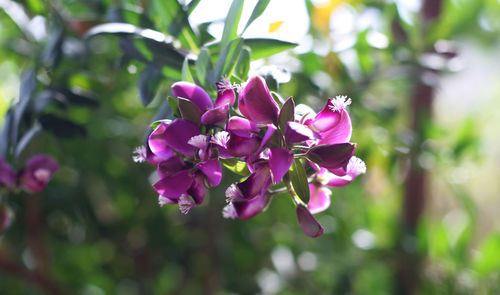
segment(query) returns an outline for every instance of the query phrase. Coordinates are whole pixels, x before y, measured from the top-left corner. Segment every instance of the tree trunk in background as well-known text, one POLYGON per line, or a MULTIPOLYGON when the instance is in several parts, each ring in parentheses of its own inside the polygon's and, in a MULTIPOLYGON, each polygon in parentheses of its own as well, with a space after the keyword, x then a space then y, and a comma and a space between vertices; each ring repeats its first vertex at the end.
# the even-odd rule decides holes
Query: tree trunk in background
MULTIPOLYGON (((430 70, 419 66, 416 70, 416 84, 411 99, 412 120, 411 124, 411 128, 413 132, 414 139, 411 147, 410 154, 408 175, 405 184, 402 223, 402 231, 400 243, 401 252, 398 258, 398 265, 396 268, 396 294, 407 295, 416 294, 421 283, 422 267, 422 257, 417 251, 416 231, 421 217, 425 207, 426 199, 428 195, 428 172, 419 165, 419 157, 421 153, 422 145, 426 139, 425 129, 428 122, 432 121, 432 112, 433 100, 435 92, 434 86, 437 81, 430 81, 421 78, 429 73, 429 77, 439 78, 430 70)), ((422 36, 429 36, 429 32, 432 28, 432 24, 439 16, 441 12, 442 0, 424 0, 422 5, 421 14, 423 27, 422 32, 422 36)))

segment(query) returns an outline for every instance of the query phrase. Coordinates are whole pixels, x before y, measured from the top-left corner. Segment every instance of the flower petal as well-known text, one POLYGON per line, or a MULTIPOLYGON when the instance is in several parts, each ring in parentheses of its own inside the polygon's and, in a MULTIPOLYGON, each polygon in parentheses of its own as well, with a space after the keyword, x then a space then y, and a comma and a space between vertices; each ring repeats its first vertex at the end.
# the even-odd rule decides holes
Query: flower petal
POLYGON ((322 133, 321 134, 321 139, 318 144, 328 144, 343 143, 347 142, 351 139, 352 133, 352 126, 351 121, 349 115, 346 110, 342 110, 340 118, 338 122, 331 128, 322 133))
POLYGON ((172 93, 174 97, 179 97, 187 99, 191 101, 196 104, 203 114, 207 109, 212 108, 213 104, 208 94, 200 87, 194 84, 188 82, 180 81, 182 82, 177 82, 172 85, 172 93))
POLYGON ((211 186, 215 186, 219 185, 222 179, 222 168, 220 162, 216 159, 209 159, 209 160, 202 162, 199 163, 195 166, 203 172, 207 178, 210 185, 211 186))
MULTIPOLYGON (((168 126, 168 124, 164 122, 161 122, 150 135, 148 141, 148 146, 150 150, 156 157, 150 157, 149 160, 146 153, 146 160, 151 161, 154 163, 158 162, 156 158, 159 158, 165 160, 173 156, 174 152, 168 147, 167 142, 165 138, 165 132, 168 126)), ((147 152, 147 148, 146 151, 147 152)))
POLYGON ((203 201, 205 197, 206 192, 206 188, 204 180, 204 177, 202 173, 196 172, 193 176, 193 182, 191 186, 188 190, 188 194, 192 197, 195 202, 195 204, 201 204, 203 201))
POLYGON ((244 219, 245 220, 250 219, 262 211, 265 205, 266 201, 266 195, 262 194, 264 195, 259 195, 249 200, 236 200, 232 202, 236 213, 236 217, 240 219, 244 219))
POLYGON ((271 95, 264 79, 258 76, 251 77, 246 85, 242 90, 239 96, 239 104, 238 106, 241 113, 247 118, 257 124, 269 124, 277 122, 279 110, 278 104, 274 100, 271 95))
POLYGON ((293 163, 294 157, 293 153, 289 149, 279 148, 271 148, 269 156, 269 165, 274 184, 278 184, 286 173, 288 172, 290 168, 293 163))
POLYGON ((158 174, 160 178, 161 179, 185 169, 185 164, 183 160, 179 157, 175 156, 169 159, 159 163, 157 168, 158 174))
POLYGON ((13 187, 16 181, 16 173, 10 165, 2 158, 0 158, 0 187, 5 186, 10 188, 13 187))
POLYGON ((56 160, 52 157, 48 155, 36 155, 28 160, 22 173, 19 181, 22 188, 29 192, 39 192, 43 190, 46 186, 49 181, 52 177, 58 170, 59 166, 56 160))
POLYGON ((161 179, 153 185, 154 189, 162 196, 173 199, 177 199, 189 189, 193 181, 192 177, 189 174, 189 170, 183 170, 181 171, 161 179))
POLYGON ((255 171, 244 181, 242 183, 236 184, 241 193, 244 198, 249 199, 254 197, 265 192, 269 187, 271 183, 271 177, 269 168, 266 163, 261 163, 263 164, 258 164, 254 166, 255 171))
POLYGON ((215 101, 215 105, 216 107, 225 105, 229 105, 231 106, 234 104, 235 100, 235 93, 233 89, 232 88, 228 88, 224 90, 218 90, 218 94, 216 99, 215 101))
POLYGON ((346 166, 353 155, 356 148, 356 144, 350 143, 339 143, 341 144, 321 145, 315 146, 309 149, 306 155, 310 160, 316 163, 320 166, 329 169, 334 169, 346 166))
POLYGON ((221 124, 225 122, 228 115, 228 106, 230 106, 226 104, 226 105, 219 106, 215 108, 207 110, 201 117, 201 123, 206 125, 215 124, 221 124))
POLYGON ((306 235, 310 237, 317 237, 323 234, 323 229, 322 227, 317 220, 316 220, 308 209, 308 208, 304 206, 299 204, 296 209, 299 224, 306 235))
POLYGON ((173 121, 165 130, 163 138, 169 147, 187 156, 191 156, 195 154, 196 148, 189 144, 189 140, 193 137, 200 134, 199 130, 197 126, 191 122, 183 119, 177 119, 173 121))
POLYGON ((230 131, 235 133, 240 136, 249 137, 251 136, 252 132, 259 132, 259 129, 256 124, 244 118, 234 116, 230 118, 229 119, 226 125, 226 129, 230 131))
POLYGON ((267 143, 272 137, 277 129, 274 125, 268 123, 266 132, 256 152, 256 153, 260 153, 264 148, 264 147, 267 143))
POLYGON ((292 121, 288 122, 285 131, 285 139, 290 143, 297 143, 321 137, 317 133, 311 130, 311 129, 304 125, 296 122, 290 122, 292 121))
POLYGON ((241 157, 248 156, 256 152, 259 147, 260 140, 255 134, 250 137, 245 137, 239 136, 235 133, 231 133, 229 139, 227 143, 227 150, 232 156, 237 157, 241 157))
POLYGON ((315 214, 323 211, 329 208, 331 201, 330 197, 331 195, 331 191, 321 185, 313 184, 309 184, 310 198, 308 203, 308 207, 311 214, 315 214))
POLYGON ((345 171, 341 168, 331 170, 332 174, 327 170, 322 177, 325 178, 326 185, 330 187, 341 187, 351 183, 358 175, 366 173, 366 164, 360 159, 354 156, 352 156, 348 163, 345 171))

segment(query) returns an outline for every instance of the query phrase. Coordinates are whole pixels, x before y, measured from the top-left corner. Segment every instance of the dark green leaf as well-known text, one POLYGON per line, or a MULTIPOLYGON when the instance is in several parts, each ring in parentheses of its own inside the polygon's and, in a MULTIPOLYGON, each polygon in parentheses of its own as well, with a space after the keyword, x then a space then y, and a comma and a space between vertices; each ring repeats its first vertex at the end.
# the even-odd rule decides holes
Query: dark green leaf
POLYGON ((308 203, 310 195, 309 187, 308 182, 307 175, 300 159, 295 159, 289 172, 290 179, 292 183, 294 189, 298 196, 306 203, 308 203))
POLYGON ((219 57, 215 69, 215 81, 210 81, 212 84, 221 80, 222 77, 226 77, 229 78, 231 74, 237 60, 242 49, 243 43, 243 38, 237 38, 229 43, 224 49, 219 57))
POLYGON ((237 37, 237 31, 243 7, 244 1, 242 0, 233 0, 225 20, 224 30, 222 35, 220 44, 219 46, 221 50, 225 48, 229 43, 229 42, 237 37))
POLYGON ((147 66, 141 73, 138 82, 138 87, 140 99, 144 106, 148 106, 155 96, 162 78, 162 74, 161 70, 152 66, 147 66))
POLYGON ((177 0, 163 0, 159 1, 152 1, 151 9, 151 14, 156 15, 156 20, 168 30, 169 34, 179 39, 179 40, 184 47, 194 51, 196 54, 198 51, 198 38, 190 26, 186 13, 177 0))
POLYGON ((182 98, 178 98, 178 105, 180 113, 183 119, 190 121, 194 123, 198 126, 201 124, 201 112, 197 105, 195 104, 191 101, 187 99, 182 98))
POLYGON ((54 115, 50 114, 45 114, 40 116, 38 120, 44 129, 49 131, 58 137, 69 138, 79 136, 86 136, 86 131, 84 127, 77 124, 66 119, 58 117, 54 115))
POLYGON ((210 84, 207 80, 207 73, 210 68, 211 68, 210 55, 208 49, 204 48, 202 48, 196 62, 196 74, 199 82, 204 86, 210 84))
POLYGON ((244 32, 249 27, 251 23, 261 16, 263 12, 264 12, 270 1, 271 0, 259 0, 254 9, 243 31, 244 32))
POLYGON ((194 81, 189 64, 189 59, 187 58, 185 58, 182 68, 182 80, 185 81, 189 82, 194 83, 194 81))
POLYGON ((235 72, 236 76, 242 80, 242 81, 246 81, 248 78, 248 74, 250 67, 250 53, 249 49, 245 48, 243 48, 238 59, 238 61, 236 65, 235 72))
POLYGON ((17 143, 18 137, 18 131, 20 128, 21 121, 30 102, 37 85, 36 77, 36 73, 35 69, 29 69, 23 76, 21 81, 19 101, 15 108, 14 115, 13 124, 11 127, 11 143, 14 148, 17 143))
POLYGON ((59 92, 66 97, 67 102, 74 104, 83 105, 90 107, 95 107, 99 106, 99 102, 93 98, 88 95, 80 93, 77 93, 71 90, 67 89, 58 89, 58 93, 59 92))
POLYGON ((283 105, 279 113, 279 124, 282 132, 286 131, 287 122, 292 121, 294 121, 294 116, 295 104, 292 97, 289 97, 283 105))
POLYGON ((188 16, 192 13, 193 10, 197 7, 201 0, 192 0, 187 6, 186 12, 188 16))
POLYGON ((18 145, 16 147, 15 154, 15 158, 17 159, 25 149, 28 145, 35 137, 39 135, 42 129, 42 128, 39 123, 35 123, 35 125, 31 128, 23 135, 19 141, 18 145))
POLYGON ((2 131, 0 135, 0 157, 7 158, 8 151, 11 144, 11 133, 13 122, 14 117, 13 113, 13 109, 9 109, 6 114, 4 118, 3 126, 2 131))

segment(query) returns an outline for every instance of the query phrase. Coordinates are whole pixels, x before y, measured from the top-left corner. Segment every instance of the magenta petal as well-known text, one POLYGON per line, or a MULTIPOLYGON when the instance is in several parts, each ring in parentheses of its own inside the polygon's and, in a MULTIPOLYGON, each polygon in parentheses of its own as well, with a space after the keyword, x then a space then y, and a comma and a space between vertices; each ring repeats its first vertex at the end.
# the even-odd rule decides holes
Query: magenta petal
POLYGON ((316 133, 306 126, 302 124, 295 122, 290 122, 292 121, 288 122, 285 131, 285 139, 290 143, 298 143, 317 138, 319 138, 319 134, 316 133))
POLYGON ((254 197, 265 192, 269 187, 271 183, 271 177, 269 168, 267 164, 263 164, 261 165, 257 165, 254 167, 255 171, 244 181, 242 183, 236 184, 241 193, 244 198, 249 199, 254 197))
POLYGON ((256 152, 259 153, 262 151, 266 143, 270 140, 274 133, 277 129, 274 125, 268 123, 266 132, 256 152))
POLYGON ((258 76, 255 76, 250 79, 239 95, 239 104, 238 106, 241 113, 247 118, 257 124, 269 124, 277 122, 279 107, 272 97, 264 79, 258 76))
POLYGON ((250 137, 245 137, 239 136, 232 132, 227 143, 227 150, 232 156, 237 157, 241 157, 248 156, 254 153, 259 148, 260 140, 257 136, 253 135, 250 137))
POLYGON ((194 155, 196 148, 190 144, 189 145, 189 140, 193 137, 200 134, 199 130, 197 126, 191 122, 183 119, 176 119, 167 127, 164 133, 164 139, 169 147, 176 151, 188 156, 194 155))
POLYGON ((262 211, 265 205, 266 201, 266 195, 259 195, 249 200, 241 200, 235 199, 232 203, 236 212, 236 217, 240 219, 244 219, 245 220, 250 219, 262 211))
POLYGON ((58 170, 59 166, 56 160, 52 157, 48 155, 36 155, 28 160, 22 173, 19 181, 22 188, 29 192, 39 192, 43 190, 46 186, 49 181, 52 177, 58 170))
POLYGON ((294 155, 290 150, 281 148, 271 148, 269 156, 269 165, 273 179, 274 184, 278 184, 286 173, 288 172, 292 164, 294 159, 294 155))
POLYGON ((321 139, 318 144, 327 144, 344 143, 349 141, 352 135, 352 126, 350 118, 348 112, 342 109, 340 119, 332 128, 328 129, 321 133, 321 139))
POLYGON ((203 113, 208 109, 212 108, 213 104, 208 94, 200 87, 194 84, 188 82, 180 81, 182 82, 177 82, 172 85, 172 93, 175 98, 179 97, 187 99, 191 101, 196 104, 202 113, 203 113))
POLYGON ((323 229, 319 222, 315 219, 311 213, 306 207, 302 205, 298 205, 296 209, 299 224, 306 235, 310 237, 317 237, 323 234, 323 229))
POLYGON ((158 162, 158 158, 163 159, 167 159, 173 156, 174 152, 168 147, 167 142, 165 138, 165 132, 168 126, 169 125, 162 121, 150 135, 148 141, 148 146, 150 150, 156 157, 147 157, 145 158, 154 162, 152 163, 158 162))
POLYGON ((191 186, 188 190, 188 194, 192 197, 196 204, 201 204, 203 201, 205 197, 206 191, 206 187, 204 182, 204 178, 203 174, 199 173, 195 173, 193 177, 193 182, 191 186))
POLYGON ((222 179, 222 168, 220 162, 216 159, 210 159, 206 161, 199 163, 195 166, 203 172, 207 178, 210 185, 211 186, 215 186, 219 185, 222 179))
POLYGON ((161 179, 185 169, 185 164, 183 160, 180 157, 174 156, 158 164, 157 170, 160 178, 161 179))
POLYGON ((308 203, 308 207, 311 214, 315 214, 323 211, 329 208, 331 201, 330 197, 331 195, 331 191, 321 185, 309 184, 310 198, 308 203))
POLYGON ((241 136, 249 137, 252 131, 253 132, 259 132, 259 129, 256 124, 246 119, 241 117, 236 117, 234 116, 230 118, 229 119, 226 125, 226 129, 235 133, 241 136))
POLYGON ((10 165, 2 158, 0 158, 0 187, 5 186, 10 188, 13 187, 16 181, 16 173, 10 165))
POLYGON ((343 168, 333 169, 324 173, 323 178, 327 179, 327 186, 332 187, 341 187, 351 183, 358 175, 366 173, 366 164, 360 159, 354 156, 349 160, 349 162, 345 170, 343 168))
POLYGON ((318 113, 312 121, 308 122, 311 129, 319 133, 326 131, 330 129, 337 124, 341 117, 341 112, 338 110, 333 110, 332 100, 329 99, 326 104, 324 108, 318 113))
POLYGON ((229 105, 231 106, 234 104, 235 100, 235 93, 233 89, 231 88, 229 89, 227 89, 218 91, 218 93, 217 97, 215 101, 215 105, 216 107, 225 105, 229 105))
POLYGON ((202 124, 208 125, 211 124, 221 124, 225 122, 228 114, 228 105, 227 104, 222 106, 207 110, 202 116, 201 119, 202 124))
POLYGON ((162 196, 173 199, 177 199, 189 189, 193 181, 192 177, 189 174, 189 170, 183 170, 181 171, 163 178, 157 182, 153 185, 154 189, 162 196))
POLYGON ((342 144, 321 145, 315 146, 309 149, 306 155, 312 161, 316 163, 320 166, 329 169, 334 169, 346 166, 353 155, 356 148, 356 144, 350 143, 340 143, 342 144))

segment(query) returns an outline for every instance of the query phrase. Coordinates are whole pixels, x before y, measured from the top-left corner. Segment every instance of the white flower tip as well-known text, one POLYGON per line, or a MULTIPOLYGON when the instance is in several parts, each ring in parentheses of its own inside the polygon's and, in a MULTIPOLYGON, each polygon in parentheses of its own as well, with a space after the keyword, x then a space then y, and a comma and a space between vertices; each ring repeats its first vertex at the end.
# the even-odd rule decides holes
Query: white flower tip
POLYGON ((340 111, 344 109, 352 103, 352 100, 346 96, 337 96, 334 98, 330 99, 332 105, 330 107, 331 110, 335 112, 336 111, 340 111))
POLYGON ((227 203, 231 203, 239 194, 239 190, 236 185, 236 184, 233 183, 233 184, 229 186, 226 190, 225 194, 227 203))
POLYGON ((135 148, 133 157, 132 157, 134 162, 140 163, 146 161, 147 155, 146 147, 143 145, 135 148))
POLYGON ((167 198, 165 197, 160 195, 158 198, 158 202, 160 206, 161 207, 167 204, 169 204, 172 202, 167 198))
POLYGON ((234 219, 237 217, 237 213, 235 209, 233 204, 231 203, 228 204, 228 205, 223 208, 222 214, 224 218, 229 219, 234 219))
POLYGON ((226 78, 223 78, 220 82, 216 83, 217 88, 217 92, 220 94, 228 90, 231 90, 236 88, 238 91, 239 92, 240 87, 241 89, 241 85, 236 83, 231 84, 230 80, 226 78))
POLYGON ((225 148, 227 147, 227 143, 229 140, 229 133, 226 131, 219 131, 211 138, 210 142, 214 144, 218 145, 225 148))
POLYGON ((187 214, 194 205, 194 202, 191 201, 187 195, 183 194, 179 199, 178 203, 179 207, 179 209, 183 214, 187 214))
POLYGON ((361 174, 365 174, 367 169, 364 161, 357 157, 353 156, 349 161, 348 165, 347 166, 347 171, 351 174, 359 175, 361 174))
POLYGON ((193 137, 189 139, 188 144, 200 149, 205 149, 208 141, 208 136, 200 134, 200 135, 193 136, 193 137))

